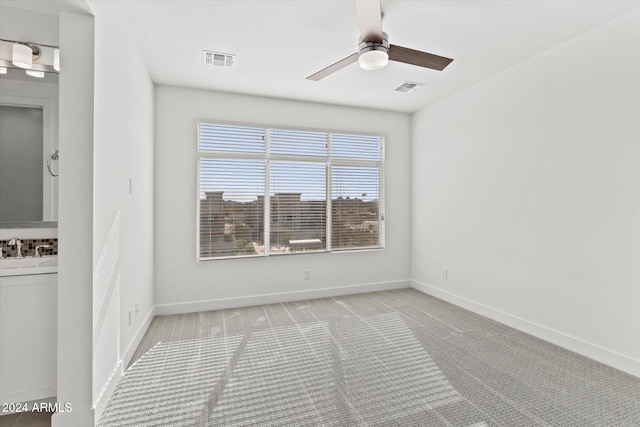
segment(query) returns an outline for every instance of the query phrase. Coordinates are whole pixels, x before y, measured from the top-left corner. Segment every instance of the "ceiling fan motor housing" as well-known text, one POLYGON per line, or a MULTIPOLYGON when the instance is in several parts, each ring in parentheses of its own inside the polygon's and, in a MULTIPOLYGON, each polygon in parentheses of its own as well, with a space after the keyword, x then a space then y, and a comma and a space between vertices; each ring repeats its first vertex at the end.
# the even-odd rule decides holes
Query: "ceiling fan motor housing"
POLYGON ((366 70, 375 70, 383 68, 388 64, 388 55, 389 45, 387 33, 382 32, 383 37, 381 41, 367 41, 363 40, 359 42, 359 63, 361 67, 366 70))

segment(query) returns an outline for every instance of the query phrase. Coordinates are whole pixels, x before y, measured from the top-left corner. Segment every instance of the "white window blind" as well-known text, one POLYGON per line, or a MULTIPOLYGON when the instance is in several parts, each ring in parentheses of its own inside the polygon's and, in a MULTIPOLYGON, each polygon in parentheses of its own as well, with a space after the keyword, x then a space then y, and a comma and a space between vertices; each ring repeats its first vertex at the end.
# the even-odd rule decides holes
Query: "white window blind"
POLYGON ((321 163, 281 161, 271 161, 270 181, 271 207, 270 213, 271 235, 271 253, 283 253, 326 249, 326 165, 321 163))
POLYGON ((343 134, 332 134, 332 156, 335 158, 347 158, 365 160, 380 160, 382 157, 382 138, 378 136, 343 134))
POLYGON ((260 206, 264 198, 265 160, 247 160, 200 158, 199 219, 199 258, 205 258, 227 256, 234 256, 260 253, 260 248, 264 243, 264 209, 260 206))
POLYGON ((210 124, 199 126, 199 148, 203 151, 219 151, 249 153, 264 153, 265 149, 264 129, 260 128, 241 126, 210 124))
POLYGON ((198 260, 245 256, 260 256, 323 251, 380 248, 384 246, 384 161, 383 138, 379 136, 361 135, 287 129, 268 129, 252 126, 198 123, 198 260))
POLYGON ((345 166, 332 166, 331 170, 332 188, 332 248, 337 249, 346 249, 373 247, 378 246, 380 224, 378 186, 379 176, 377 167, 345 166))
POLYGON ((317 156, 326 157, 327 153, 327 134, 321 132, 299 131, 296 130, 268 129, 269 143, 270 154, 296 155, 307 156, 317 156))

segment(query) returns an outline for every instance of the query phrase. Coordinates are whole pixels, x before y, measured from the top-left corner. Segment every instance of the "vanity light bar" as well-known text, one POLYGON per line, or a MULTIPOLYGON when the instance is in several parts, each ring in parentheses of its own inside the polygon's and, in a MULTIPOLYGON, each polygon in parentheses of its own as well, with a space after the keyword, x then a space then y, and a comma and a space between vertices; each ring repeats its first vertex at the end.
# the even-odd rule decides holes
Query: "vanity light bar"
POLYGON ((40 44, 0 39, 0 70, 4 70, 1 74, 6 74, 6 69, 15 69, 33 71, 30 75, 39 77, 44 75, 41 73, 59 73, 59 47, 40 44))

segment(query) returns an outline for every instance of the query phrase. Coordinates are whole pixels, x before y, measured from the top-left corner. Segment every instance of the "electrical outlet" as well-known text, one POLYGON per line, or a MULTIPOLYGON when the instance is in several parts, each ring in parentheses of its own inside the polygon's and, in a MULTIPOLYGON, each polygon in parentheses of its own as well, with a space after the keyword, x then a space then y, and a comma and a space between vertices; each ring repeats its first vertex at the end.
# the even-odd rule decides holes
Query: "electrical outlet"
POLYGON ((443 279, 447 279, 448 277, 448 270, 445 268, 443 268, 442 271, 442 277, 443 279))
POLYGON ((305 269, 304 272, 304 280, 310 280, 311 278, 311 273, 310 269, 305 269))

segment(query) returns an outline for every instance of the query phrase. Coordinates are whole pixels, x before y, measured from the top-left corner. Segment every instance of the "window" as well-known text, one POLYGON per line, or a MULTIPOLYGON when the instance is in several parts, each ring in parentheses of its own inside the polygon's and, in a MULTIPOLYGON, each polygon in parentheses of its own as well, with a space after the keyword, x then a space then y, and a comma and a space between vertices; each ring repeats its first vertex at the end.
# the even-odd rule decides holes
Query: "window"
POLYGON ((347 134, 288 129, 276 129, 226 124, 198 123, 198 256, 199 260, 244 256, 262 256, 297 253, 380 248, 384 246, 384 140, 381 136, 347 134))

